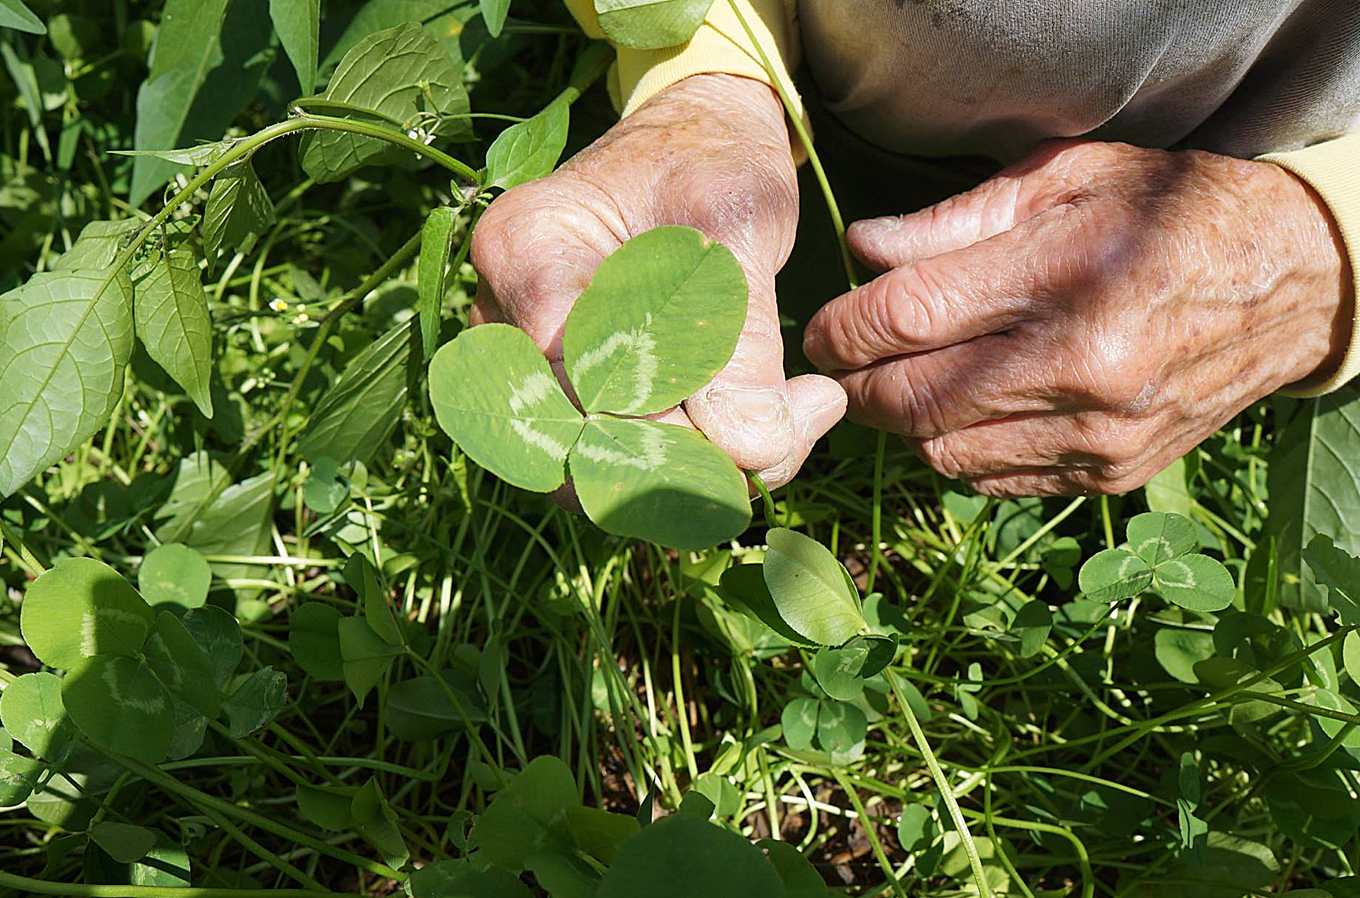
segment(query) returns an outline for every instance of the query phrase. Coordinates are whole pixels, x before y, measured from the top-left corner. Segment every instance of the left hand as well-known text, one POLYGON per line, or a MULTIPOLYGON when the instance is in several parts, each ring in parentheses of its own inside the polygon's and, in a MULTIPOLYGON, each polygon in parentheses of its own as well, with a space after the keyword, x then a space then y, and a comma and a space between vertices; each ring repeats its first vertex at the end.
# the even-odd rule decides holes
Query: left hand
POLYGON ((1282 387, 1325 377, 1338 366, 1347 346, 1354 304, 1347 260, 1337 227, 1319 197, 1303 182, 1280 167, 1201 152, 1168 152, 1107 143, 1066 141, 1044 144, 1033 156, 966 193, 910 216, 859 221, 848 232, 852 249, 868 266, 887 273, 826 305, 813 319, 804 338, 807 357, 847 388, 852 418, 907 436, 929 464, 946 477, 966 479, 981 493, 999 496, 1119 493, 1138 488, 1253 402, 1282 387))

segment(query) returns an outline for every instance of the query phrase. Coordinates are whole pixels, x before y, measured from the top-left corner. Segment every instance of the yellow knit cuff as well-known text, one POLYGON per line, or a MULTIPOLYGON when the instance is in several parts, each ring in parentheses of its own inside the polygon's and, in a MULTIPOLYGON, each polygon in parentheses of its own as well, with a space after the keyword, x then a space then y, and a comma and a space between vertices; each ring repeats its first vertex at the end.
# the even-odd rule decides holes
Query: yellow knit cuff
POLYGON ((1357 309, 1350 343, 1340 367, 1322 383, 1303 388, 1283 391, 1286 395, 1301 397, 1319 396, 1338 389, 1360 374, 1360 133, 1354 133, 1300 150, 1265 155, 1259 159, 1281 166, 1307 182, 1325 202, 1336 221, 1351 263, 1350 268, 1355 285, 1357 309))
MULTIPOLYGON (((733 10, 733 0, 715 0, 704 23, 687 44, 662 50, 641 50, 618 47, 618 84, 622 115, 627 116, 664 89, 692 75, 719 73, 736 75, 772 84, 756 46, 765 54, 778 73, 781 84, 792 100, 799 116, 803 116, 802 103, 788 74, 796 64, 798 55, 797 36, 792 17, 793 6, 785 0, 734 0, 741 17, 733 10), (758 43, 753 44, 740 22, 743 17, 755 35, 758 43)), ((565 0, 566 5, 589 36, 602 37, 592 0, 565 0)))

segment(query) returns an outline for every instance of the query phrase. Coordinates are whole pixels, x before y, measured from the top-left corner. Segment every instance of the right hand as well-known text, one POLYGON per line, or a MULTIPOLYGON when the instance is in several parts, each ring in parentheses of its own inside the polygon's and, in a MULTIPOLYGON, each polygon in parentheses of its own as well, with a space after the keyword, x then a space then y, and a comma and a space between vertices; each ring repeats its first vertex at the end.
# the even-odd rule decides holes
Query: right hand
POLYGON ((703 75, 687 78, 661 93, 551 175, 508 191, 489 206, 474 234, 471 257, 481 279, 471 324, 501 321, 520 326, 538 344, 562 378, 562 331, 569 311, 602 260, 630 238, 660 225, 690 225, 729 248, 742 266, 750 286, 747 319, 732 359, 706 386, 661 419, 697 427, 743 469, 758 472, 771 488, 791 480, 815 442, 844 415, 846 394, 834 380, 815 374, 786 380, 774 278, 792 250, 798 216, 797 181, 782 108, 772 89, 758 82, 730 75, 703 75))

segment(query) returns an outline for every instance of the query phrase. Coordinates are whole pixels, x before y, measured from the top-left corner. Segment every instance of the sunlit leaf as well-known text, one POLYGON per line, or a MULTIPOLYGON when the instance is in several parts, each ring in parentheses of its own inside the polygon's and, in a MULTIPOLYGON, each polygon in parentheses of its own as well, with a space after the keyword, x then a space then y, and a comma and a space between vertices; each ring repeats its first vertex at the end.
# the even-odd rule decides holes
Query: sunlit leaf
POLYGON ((1337 547, 1329 537, 1318 533, 1303 550, 1302 556, 1312 574, 1312 579, 1316 589, 1325 589, 1325 603, 1338 613, 1344 623, 1349 626, 1360 625, 1360 560, 1337 547))
POLYGON ((320 32, 321 0, 270 0, 269 12, 280 41, 296 73, 303 94, 310 94, 313 90, 317 74, 320 32))
POLYGON ((584 427, 584 419, 564 394, 542 353, 524 331, 504 324, 489 324, 469 329, 437 351, 429 368, 429 394, 440 426, 476 463, 517 487, 548 493, 565 482, 565 459, 584 427), (495 371, 495 377, 487 378, 487 371, 495 371))
MULTIPOLYGON (((256 238, 263 234, 274 221, 275 213, 272 201, 256 174, 249 159, 243 159, 232 164, 214 179, 204 211, 202 226, 204 252, 211 268, 217 264, 220 256, 248 252, 256 238)), ((292 3, 306 0, 287 0, 292 3)))
POLYGON ((702 549, 736 537, 749 525, 751 512, 745 479, 728 456, 695 429, 643 420, 595 417, 587 423, 570 455, 569 467, 580 502, 591 520, 604 530, 617 535, 649 540, 663 546, 681 549, 702 549))
POLYGON ((135 283, 135 317, 138 336, 148 353, 187 393, 205 417, 212 418, 213 412, 210 385, 212 370, 212 323, 208 310, 206 294, 201 282, 198 260, 188 248, 175 248, 157 253, 149 271, 135 283))
POLYGON ((86 558, 71 558, 62 560, 30 585, 21 606, 21 627, 25 640, 36 655, 49 666, 68 669, 97 654, 131 656, 139 651, 154 625, 153 611, 137 592, 114 570, 101 562, 86 558))
POLYGON ((479 4, 480 10, 487 27, 488 31, 493 38, 498 37, 503 29, 510 5, 510 0, 480 0, 479 4))
POLYGON ((19 805, 30 796, 45 768, 43 764, 38 760, 20 755, 10 750, 0 750, 0 808, 9 808, 19 805))
POLYGON ((0 0, 0 28, 9 28, 24 32, 35 34, 44 34, 48 31, 40 18, 35 14, 20 0, 0 0))
POLYGON ((433 355, 438 343, 444 296, 447 290, 447 276, 454 228, 457 220, 457 211, 450 207, 440 206, 431 211, 423 227, 417 266, 418 310, 423 356, 427 361, 433 355))
POLYGON ((169 605, 189 609, 204 606, 209 589, 212 575, 211 568, 200 552, 180 543, 168 543, 156 547, 145 556, 138 570, 138 586, 143 598, 154 606, 169 605))
POLYGON ((635 49, 659 49, 677 46, 690 40, 704 20, 714 0, 593 0, 600 26, 615 44, 635 49))
POLYGON ((546 756, 534 759, 499 792, 473 827, 470 840, 481 852, 483 857, 498 867, 513 872, 522 870, 531 856, 556 840, 565 838, 564 823, 568 809, 581 805, 573 776, 564 762, 554 757, 546 756))
POLYGON ((85 225, 70 249, 61 255, 52 266, 53 271, 92 270, 108 269, 113 264, 126 241, 142 227, 143 223, 136 218, 117 221, 92 221, 85 225))
POLYGON ((130 883, 137 886, 148 886, 160 888, 186 888, 192 884, 192 868, 190 860, 184 848, 171 842, 162 834, 157 833, 157 844, 143 857, 129 868, 130 883))
POLYGON ((389 644, 376 634, 361 616, 343 618, 337 623, 344 679, 358 702, 362 704, 367 694, 380 682, 395 658, 403 652, 402 647, 389 644))
POLYGON ((783 619, 791 628, 819 645, 838 646, 867 629, 857 591, 844 568, 831 552, 815 540, 791 530, 775 527, 766 536, 769 548, 764 564, 764 576, 771 595, 783 619))
POLYGON ((570 105, 563 99, 557 99, 528 120, 514 124, 500 133, 487 152, 486 186, 508 189, 545 176, 554 169, 566 145, 569 127, 570 105))
POLYGON ((815 738, 819 706, 819 702, 814 698, 799 697, 786 704, 781 714, 781 723, 784 737, 790 748, 801 751, 811 750, 815 738))
POLYGON ((586 411, 640 416, 659 412, 676 405, 704 386, 730 359, 746 317, 746 278, 731 251, 689 227, 660 227, 634 237, 604 260, 569 314, 562 339, 565 368, 577 395, 586 411))
POLYGON ((61 764, 73 748, 76 734, 67 716, 61 694, 61 680, 53 674, 45 672, 34 672, 17 677, 0 695, 0 721, 8 733, 37 757, 54 764, 61 764))

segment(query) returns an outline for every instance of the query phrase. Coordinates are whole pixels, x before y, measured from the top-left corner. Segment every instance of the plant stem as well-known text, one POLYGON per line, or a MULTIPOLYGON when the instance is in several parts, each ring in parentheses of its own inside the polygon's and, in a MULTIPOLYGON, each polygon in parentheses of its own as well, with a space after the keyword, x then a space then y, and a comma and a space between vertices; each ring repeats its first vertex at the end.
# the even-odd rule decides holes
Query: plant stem
POLYGON ((298 889, 246 889, 73 884, 53 883, 0 871, 0 887, 27 893, 84 898, 359 898, 352 893, 347 893, 298 889))

